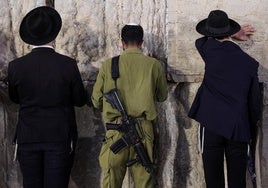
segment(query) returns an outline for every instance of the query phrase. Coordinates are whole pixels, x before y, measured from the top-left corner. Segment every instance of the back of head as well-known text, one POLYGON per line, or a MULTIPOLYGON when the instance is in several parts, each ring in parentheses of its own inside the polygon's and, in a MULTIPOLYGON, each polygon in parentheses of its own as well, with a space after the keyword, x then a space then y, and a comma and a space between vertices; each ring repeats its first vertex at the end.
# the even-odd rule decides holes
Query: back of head
POLYGON ((138 45, 142 43, 144 34, 143 29, 140 25, 136 24, 128 24, 124 26, 121 31, 121 37, 124 42, 128 45, 138 45))

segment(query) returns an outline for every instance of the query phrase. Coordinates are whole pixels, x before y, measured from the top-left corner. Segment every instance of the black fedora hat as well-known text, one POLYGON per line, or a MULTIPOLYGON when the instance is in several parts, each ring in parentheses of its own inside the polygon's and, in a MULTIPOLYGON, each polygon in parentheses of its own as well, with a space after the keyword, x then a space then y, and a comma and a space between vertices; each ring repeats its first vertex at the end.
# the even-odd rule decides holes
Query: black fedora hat
POLYGON ((213 37, 225 37, 230 36, 234 34, 240 30, 240 25, 236 22, 233 20, 228 18, 228 16, 224 11, 218 10, 215 10, 211 11, 207 19, 205 19, 199 22, 196 27, 197 32, 203 35, 213 37))
POLYGON ((62 25, 62 21, 60 16, 58 12, 54 9, 50 7, 46 6, 42 6, 34 9, 29 12, 23 19, 20 26, 20 36, 22 40, 26 43, 33 45, 41 45, 46 44, 54 40, 57 36, 60 30, 62 25))

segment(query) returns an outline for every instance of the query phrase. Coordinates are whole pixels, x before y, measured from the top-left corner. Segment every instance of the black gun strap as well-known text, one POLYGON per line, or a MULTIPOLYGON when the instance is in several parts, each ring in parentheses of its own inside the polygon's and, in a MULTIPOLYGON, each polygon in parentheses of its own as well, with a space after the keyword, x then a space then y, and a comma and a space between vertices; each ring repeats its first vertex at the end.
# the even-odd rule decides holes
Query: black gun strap
POLYGON ((121 56, 116 56, 112 58, 111 71, 112 78, 115 82, 115 84, 118 77, 119 79, 119 57, 121 56))
POLYGON ((109 130, 116 130, 121 131, 119 130, 123 127, 119 126, 122 124, 118 124, 106 123, 106 129, 109 130))

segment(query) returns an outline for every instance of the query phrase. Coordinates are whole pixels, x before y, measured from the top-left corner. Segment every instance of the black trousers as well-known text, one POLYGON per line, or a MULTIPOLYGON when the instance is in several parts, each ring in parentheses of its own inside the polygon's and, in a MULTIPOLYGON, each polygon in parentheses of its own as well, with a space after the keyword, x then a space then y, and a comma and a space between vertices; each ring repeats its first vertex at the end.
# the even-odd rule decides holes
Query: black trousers
POLYGON ((200 130, 201 137, 200 137, 203 142, 203 154, 202 154, 205 178, 207 188, 225 188, 224 169, 224 156, 225 154, 227 168, 227 172, 228 188, 246 188, 246 181, 247 161, 247 157, 248 147, 247 143, 243 142, 239 142, 226 139, 226 138, 211 132, 205 129, 203 133, 203 126, 200 130), (202 140, 202 135, 204 137, 202 140))
POLYGON ((34 143, 30 144, 19 144, 18 149, 18 158, 23 178, 23 188, 68 188, 69 178, 70 174, 73 163, 74 153, 71 149, 70 144, 54 143, 34 143))

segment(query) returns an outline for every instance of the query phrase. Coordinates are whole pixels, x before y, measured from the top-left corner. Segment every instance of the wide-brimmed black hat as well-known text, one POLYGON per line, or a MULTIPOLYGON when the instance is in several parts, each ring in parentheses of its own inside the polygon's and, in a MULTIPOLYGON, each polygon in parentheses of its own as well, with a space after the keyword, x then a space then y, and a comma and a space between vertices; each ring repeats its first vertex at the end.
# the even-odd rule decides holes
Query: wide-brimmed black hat
POLYGON ((228 18, 228 16, 224 11, 218 10, 215 10, 211 11, 207 19, 205 19, 199 22, 196 27, 197 32, 203 35, 213 37, 225 37, 230 36, 234 34, 240 30, 240 25, 236 22, 233 20, 228 18))
POLYGON ((46 44, 54 40, 57 36, 60 30, 62 25, 62 21, 60 16, 58 12, 54 9, 50 7, 46 6, 42 6, 34 9, 29 12, 23 19, 20 26, 20 35, 22 40, 26 43, 33 45, 41 45, 46 44))

